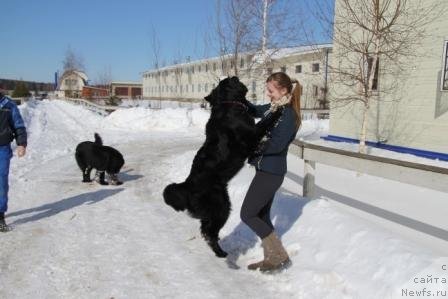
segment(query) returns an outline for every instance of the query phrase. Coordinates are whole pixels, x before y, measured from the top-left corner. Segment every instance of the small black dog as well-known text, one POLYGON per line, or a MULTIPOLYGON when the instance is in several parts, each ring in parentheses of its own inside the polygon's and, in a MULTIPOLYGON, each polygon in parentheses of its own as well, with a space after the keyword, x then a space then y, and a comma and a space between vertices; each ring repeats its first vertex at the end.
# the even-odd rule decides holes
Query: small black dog
POLYGON ((201 220, 201 234, 218 257, 224 257, 228 255, 219 245, 219 232, 226 222, 229 216, 231 205, 227 189, 227 184, 238 172, 243 166, 246 160, 256 149, 258 144, 267 131, 271 129, 280 117, 280 112, 273 113, 256 124, 253 117, 254 113, 253 108, 246 99, 247 87, 236 77, 223 79, 219 84, 205 99, 211 106, 211 114, 206 126, 206 140, 194 158, 189 176, 184 182, 170 184, 164 190, 163 194, 165 202, 177 211, 187 210, 192 217, 201 220))
POLYGON ((109 146, 104 146, 101 138, 98 133, 94 133, 95 142, 87 141, 79 143, 76 148, 75 156, 77 163, 81 170, 83 175, 83 182, 91 182, 90 175, 92 169, 96 169, 95 181, 96 181, 102 185, 108 185, 109 183, 113 185, 119 185, 123 183, 117 179, 117 175, 124 164, 124 160, 122 154, 117 150, 109 146), (105 171, 108 176, 108 182, 105 181, 105 171))

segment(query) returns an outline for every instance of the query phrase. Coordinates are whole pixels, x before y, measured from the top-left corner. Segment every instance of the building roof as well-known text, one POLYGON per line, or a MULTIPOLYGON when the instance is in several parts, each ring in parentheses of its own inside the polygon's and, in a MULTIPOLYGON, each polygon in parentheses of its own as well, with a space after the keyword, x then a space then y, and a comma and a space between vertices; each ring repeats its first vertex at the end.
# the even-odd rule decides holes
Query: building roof
POLYGON ((84 80, 85 81, 89 80, 88 79, 87 75, 84 72, 75 70, 67 70, 69 71, 65 71, 61 77, 62 78, 63 78, 72 74, 74 74, 78 76, 84 80))
POLYGON ((142 83, 140 82, 120 81, 114 81, 109 84, 114 85, 142 85, 142 83))
MULTIPOLYGON (((277 59, 299 54, 313 53, 321 49, 329 48, 331 49, 334 45, 330 43, 325 44, 320 44, 304 46, 292 47, 276 49, 269 49, 266 51, 270 54, 267 55, 273 59, 277 59)), ((153 69, 146 71, 141 74, 153 73, 155 71, 159 71, 170 70, 175 68, 194 65, 219 59, 223 58, 228 58, 232 57, 232 54, 227 54, 223 56, 218 56, 214 57, 201 59, 183 63, 175 64, 159 68, 160 69, 153 69)), ((255 54, 252 59, 255 61, 261 59, 261 54, 255 54)), ((244 52, 239 55, 250 55, 255 53, 244 52)))

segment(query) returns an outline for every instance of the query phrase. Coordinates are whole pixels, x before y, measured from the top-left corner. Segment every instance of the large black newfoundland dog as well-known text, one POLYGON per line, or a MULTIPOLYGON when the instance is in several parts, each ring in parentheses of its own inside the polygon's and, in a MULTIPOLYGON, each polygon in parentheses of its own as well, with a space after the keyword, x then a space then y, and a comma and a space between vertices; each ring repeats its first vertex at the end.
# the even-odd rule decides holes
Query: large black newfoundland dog
POLYGON ((90 176, 92 168, 96 170, 95 180, 102 185, 119 185, 123 183, 118 180, 117 175, 124 164, 124 160, 122 154, 117 150, 109 146, 104 146, 101 138, 98 133, 94 133, 95 142, 87 141, 79 143, 76 148, 75 157, 78 165, 82 172, 83 178, 82 182, 91 182, 90 176), (108 182, 105 181, 105 172, 108 176, 108 182))
POLYGON ((229 216, 231 206, 227 189, 227 184, 243 166, 249 155, 253 153, 262 137, 276 122, 280 116, 280 112, 272 114, 256 124, 253 117, 254 113, 253 109, 245 97, 248 90, 244 84, 236 77, 223 79, 219 84, 205 99, 211 106, 211 114, 206 126, 206 140, 194 158, 189 176, 184 182, 170 184, 164 190, 163 195, 165 202, 177 211, 186 211, 194 218, 201 219, 201 234, 218 257, 226 257, 227 253, 219 246, 219 232, 226 222, 229 216))

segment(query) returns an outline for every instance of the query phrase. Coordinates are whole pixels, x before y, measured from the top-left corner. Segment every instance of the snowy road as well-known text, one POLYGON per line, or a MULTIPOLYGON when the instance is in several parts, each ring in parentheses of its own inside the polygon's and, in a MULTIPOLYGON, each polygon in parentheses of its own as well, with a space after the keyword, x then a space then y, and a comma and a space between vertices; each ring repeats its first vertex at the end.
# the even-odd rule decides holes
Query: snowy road
MULTIPOLYGON (((76 167, 73 156, 69 155, 50 161, 23 174, 10 191, 14 195, 8 220, 14 227, 14 232, 2 236, 0 298, 120 298, 195 298, 199 296, 209 298, 257 298, 290 297, 286 289, 284 294, 269 289, 265 279, 255 278, 260 275, 232 269, 224 260, 216 258, 199 236, 198 223, 181 213, 176 213, 163 203, 161 193, 175 167, 173 159, 189 150, 192 156, 201 141, 196 138, 179 142, 156 140, 116 146, 120 151, 126 154, 126 164, 121 175, 124 185, 113 187, 104 187, 94 184, 82 184, 80 171, 76 167)), ((178 167, 182 171, 189 167, 178 167)))

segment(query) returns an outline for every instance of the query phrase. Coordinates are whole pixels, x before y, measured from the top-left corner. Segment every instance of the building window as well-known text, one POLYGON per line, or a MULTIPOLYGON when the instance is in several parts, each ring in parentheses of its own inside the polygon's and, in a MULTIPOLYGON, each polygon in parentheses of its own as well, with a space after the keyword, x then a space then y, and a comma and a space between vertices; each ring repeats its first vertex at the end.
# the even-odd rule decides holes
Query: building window
POLYGON ((256 93, 256 81, 252 81, 252 92, 255 93, 256 93))
POLYGON ((209 63, 205 64, 205 72, 208 72, 208 64, 209 63))
POLYGON ((192 89, 191 87, 192 90, 192 93, 194 93, 194 84, 191 85, 192 89))
POLYGON ((315 72, 319 72, 319 67, 320 67, 319 63, 316 63, 312 64, 312 71, 315 72))
POLYGON ((302 65, 296 65, 295 68, 295 73, 302 73, 302 65))
POLYGON ((286 73, 286 66, 282 66, 280 70, 282 71, 280 72, 286 73))
POLYGON ((441 79, 442 79, 441 86, 442 90, 444 91, 448 91, 448 41, 445 41, 444 48, 443 63, 443 67, 441 79))
POLYGON ((216 71, 216 63, 213 63, 213 71, 216 71))
POLYGON ((127 96, 128 94, 128 88, 126 87, 116 87, 115 90, 115 95, 120 96, 127 96))
POLYGON ((208 92, 208 83, 205 83, 205 92, 208 92))
POLYGON ((241 58, 240 64, 240 68, 244 68, 244 58, 241 58))
POLYGON ((313 91, 313 97, 316 98, 318 97, 318 87, 317 85, 313 85, 312 87, 313 91))
MULTIPOLYGON (((372 84, 372 90, 377 90, 378 88, 378 83, 379 65, 379 59, 377 59, 375 72, 372 84)), ((368 65, 367 75, 366 77, 368 81, 372 67, 373 61, 373 57, 369 57, 371 58, 368 58, 368 65)))
POLYGON ((201 72, 201 65, 198 65, 198 72, 201 72))
POLYGON ((267 68, 267 74, 270 75, 272 74, 273 70, 272 68, 267 68))

